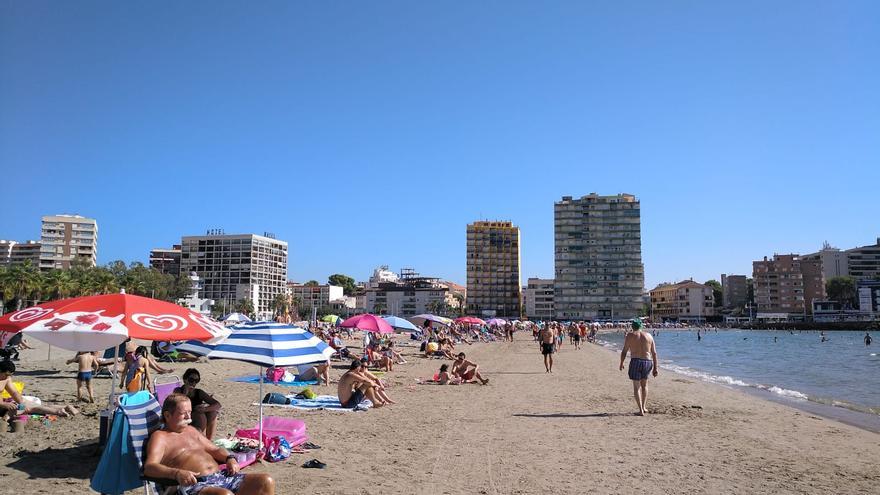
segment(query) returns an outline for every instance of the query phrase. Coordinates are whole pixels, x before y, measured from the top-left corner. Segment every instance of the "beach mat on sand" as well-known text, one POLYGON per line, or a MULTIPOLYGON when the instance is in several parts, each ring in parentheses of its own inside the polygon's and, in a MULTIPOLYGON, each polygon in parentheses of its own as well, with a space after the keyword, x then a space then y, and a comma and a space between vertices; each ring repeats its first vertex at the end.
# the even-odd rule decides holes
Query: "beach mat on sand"
MULTIPOLYGON (((284 382, 280 381, 277 383, 263 379, 264 384, 293 387, 303 387, 313 385, 320 383, 316 380, 284 382)), ((260 375, 248 375, 244 376, 236 377, 227 380, 233 382, 258 384, 260 380, 260 375)))
MULTIPOLYGON (((322 395, 318 396, 313 399, 298 399, 294 394, 285 396, 290 400, 290 404, 263 404, 264 407, 275 407, 305 410, 330 410, 347 412, 356 411, 364 411, 372 407, 372 401, 365 399, 354 409, 342 407, 337 396, 331 395, 322 395)), ((253 405, 259 405, 259 403, 253 403, 253 405)))

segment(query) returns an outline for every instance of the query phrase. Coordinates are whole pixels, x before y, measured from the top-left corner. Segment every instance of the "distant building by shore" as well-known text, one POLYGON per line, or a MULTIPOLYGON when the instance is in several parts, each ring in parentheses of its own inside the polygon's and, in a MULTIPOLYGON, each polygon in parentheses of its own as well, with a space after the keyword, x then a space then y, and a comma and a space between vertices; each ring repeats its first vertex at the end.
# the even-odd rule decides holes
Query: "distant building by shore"
POLYGON ((703 321, 708 317, 715 316, 715 302, 713 288, 707 285, 698 283, 690 279, 672 284, 661 284, 649 292, 651 303, 651 316, 656 321, 664 320, 687 321, 703 321))
POLYGON ((78 261, 93 267, 97 265, 98 239, 98 226, 96 220, 77 215, 51 215, 42 217, 41 234, 41 250, 39 268, 44 271, 55 269, 68 270, 74 262, 78 261))
POLYGON ((518 318, 522 316, 522 304, 520 262, 520 232, 518 227, 507 221, 478 221, 468 225, 466 231, 467 309, 469 313, 481 316, 498 316, 518 318))
POLYGON ((556 319, 607 319, 632 318, 638 316, 643 304, 644 272, 641 255, 640 202, 632 194, 620 194, 612 196, 602 196, 592 193, 577 199, 567 195, 554 205, 555 259, 554 310, 556 319))

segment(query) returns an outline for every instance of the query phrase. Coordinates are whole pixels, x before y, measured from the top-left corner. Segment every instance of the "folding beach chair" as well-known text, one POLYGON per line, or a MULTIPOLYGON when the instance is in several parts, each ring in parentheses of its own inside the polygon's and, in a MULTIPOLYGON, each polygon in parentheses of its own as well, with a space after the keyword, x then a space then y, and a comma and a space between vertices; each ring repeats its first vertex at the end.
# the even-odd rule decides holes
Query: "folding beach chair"
POLYGON ((161 426, 161 406, 147 390, 134 393, 120 395, 119 405, 115 411, 110 433, 102 456, 91 482, 91 488, 99 493, 113 495, 120 495, 124 492, 144 485, 146 493, 150 493, 147 485, 142 478, 144 444, 149 435, 161 426))
POLYGON ((174 390, 182 385, 181 379, 175 375, 159 375, 154 380, 154 385, 156 393, 156 399, 160 406, 164 403, 165 398, 172 393, 174 390), (158 383, 161 379, 164 383, 158 383))

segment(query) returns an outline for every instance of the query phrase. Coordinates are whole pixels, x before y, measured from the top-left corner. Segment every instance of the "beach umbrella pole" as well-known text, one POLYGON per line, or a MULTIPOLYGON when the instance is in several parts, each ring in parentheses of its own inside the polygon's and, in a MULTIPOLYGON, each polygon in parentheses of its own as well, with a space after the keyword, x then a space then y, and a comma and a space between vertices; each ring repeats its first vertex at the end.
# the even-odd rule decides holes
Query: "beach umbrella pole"
POLYGON ((108 400, 108 409, 112 408, 113 404, 114 387, 116 386, 117 374, 117 368, 119 353, 119 343, 115 347, 114 355, 114 359, 111 376, 111 382, 108 400))
POLYGON ((259 374, 260 378, 259 385, 259 426, 258 447, 259 451, 262 451, 263 445, 262 446, 263 424, 263 404, 262 400, 263 396, 263 378, 262 365, 259 368, 260 373, 259 374))

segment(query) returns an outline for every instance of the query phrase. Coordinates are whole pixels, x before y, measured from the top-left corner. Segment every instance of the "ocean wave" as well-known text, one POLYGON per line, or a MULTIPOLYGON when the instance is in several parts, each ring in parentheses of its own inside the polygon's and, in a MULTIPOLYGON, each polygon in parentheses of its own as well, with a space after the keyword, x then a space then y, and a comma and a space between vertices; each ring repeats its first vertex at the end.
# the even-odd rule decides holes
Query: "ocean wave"
POLYGON ((767 388, 759 387, 769 392, 774 393, 781 396, 786 397, 805 400, 809 400, 809 396, 803 393, 794 390, 790 390, 775 386, 771 386, 767 388))

